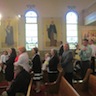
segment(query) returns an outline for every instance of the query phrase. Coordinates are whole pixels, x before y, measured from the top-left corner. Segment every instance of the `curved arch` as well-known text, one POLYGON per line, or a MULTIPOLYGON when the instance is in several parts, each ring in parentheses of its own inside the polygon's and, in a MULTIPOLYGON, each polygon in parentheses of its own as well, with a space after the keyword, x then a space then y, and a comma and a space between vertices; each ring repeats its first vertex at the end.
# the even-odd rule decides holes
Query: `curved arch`
POLYGON ((77 23, 78 21, 78 19, 77 14, 71 11, 72 12, 68 12, 66 15, 66 23, 77 23))
POLYGON ((32 12, 36 14, 38 18, 39 14, 39 12, 34 8, 31 9, 27 10, 24 12, 24 16, 29 12, 31 11, 32 12))
POLYGON ((25 17, 37 17, 37 13, 33 11, 29 10, 31 11, 26 12, 25 17))

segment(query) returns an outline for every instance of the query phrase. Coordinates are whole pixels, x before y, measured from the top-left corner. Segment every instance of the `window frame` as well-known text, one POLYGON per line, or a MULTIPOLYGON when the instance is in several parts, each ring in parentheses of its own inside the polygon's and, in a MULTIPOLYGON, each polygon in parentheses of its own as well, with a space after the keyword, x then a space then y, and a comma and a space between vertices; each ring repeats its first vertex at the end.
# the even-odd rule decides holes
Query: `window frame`
MULTIPOLYGON (((79 41, 79 38, 78 38, 78 15, 76 11, 71 10, 66 13, 66 42, 69 43, 70 49, 75 49, 75 46, 78 42, 79 41), (69 22, 67 21, 68 20, 68 17, 67 16, 68 16, 68 14, 72 13, 75 14, 76 18, 75 18, 76 20, 75 20, 75 23, 73 23, 73 22, 69 23, 70 21, 69 22), (75 26, 76 27, 76 29, 74 28, 73 29, 75 29, 75 30, 73 30, 73 31, 68 28, 67 28, 69 24, 71 26, 71 25, 74 26, 74 25, 77 25, 75 26), (69 30, 73 32, 74 31, 75 32, 76 32, 74 36, 71 32, 71 35, 73 35, 73 36, 68 36, 68 30, 69 30), (74 42, 68 42, 68 37, 70 37, 71 39, 70 40, 71 41, 71 39, 73 39, 74 37, 76 37, 76 39, 74 39, 74 42), (73 37, 73 38, 71 38, 71 37, 73 37), (75 35, 77 35, 75 36, 75 35), (76 41, 76 42, 75 41, 76 41), (72 47, 73 46, 73 47, 72 47)), ((72 20, 73 21, 73 19, 72 20)), ((72 28, 71 28, 72 29, 72 28)))
POLYGON ((34 47, 38 47, 38 15, 37 12, 33 10, 28 10, 25 12, 25 46, 26 46, 26 49, 28 51, 32 50, 32 48, 34 48, 34 47), (29 34, 29 40, 28 40, 28 35, 27 35, 28 33, 26 33, 27 32, 27 29, 26 28, 28 28, 28 25, 30 25, 31 26, 32 23, 32 26, 35 26, 33 28, 36 27, 36 29, 35 30, 34 29, 32 30, 32 28, 29 28, 29 32, 30 34, 29 34), (37 33, 33 35, 33 34, 32 35, 30 31, 35 31, 37 33), (28 14, 30 15, 28 16, 28 14), (27 18, 29 18, 29 20, 27 18), (33 22, 32 19, 33 19, 33 22), (31 43, 28 43, 31 42, 31 43), (32 13, 33 12, 33 14, 32 13), (29 13, 28 12, 29 12, 29 13), (30 12, 31 12, 31 13, 30 12), (30 14, 31 14, 31 15, 30 14), (35 14, 35 15, 34 15, 35 14), (35 19, 36 19, 36 20, 35 19), (36 36, 35 35, 36 35, 36 36), (35 37, 34 36, 35 36, 35 37), (33 38, 34 37, 34 38, 33 38))

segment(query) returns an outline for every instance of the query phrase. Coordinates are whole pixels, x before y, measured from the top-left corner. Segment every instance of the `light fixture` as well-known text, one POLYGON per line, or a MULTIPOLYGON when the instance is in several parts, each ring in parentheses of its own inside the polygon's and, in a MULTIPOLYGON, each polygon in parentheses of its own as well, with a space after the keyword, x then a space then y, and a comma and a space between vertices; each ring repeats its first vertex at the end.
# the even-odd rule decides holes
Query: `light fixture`
POLYGON ((19 13, 18 18, 21 18, 21 15, 19 13))

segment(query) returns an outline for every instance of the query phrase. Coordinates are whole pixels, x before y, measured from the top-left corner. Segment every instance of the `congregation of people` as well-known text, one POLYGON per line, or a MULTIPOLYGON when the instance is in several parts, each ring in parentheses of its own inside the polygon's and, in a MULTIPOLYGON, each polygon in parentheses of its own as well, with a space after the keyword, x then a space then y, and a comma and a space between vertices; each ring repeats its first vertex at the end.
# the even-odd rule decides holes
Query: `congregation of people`
POLYGON ((0 71, 4 73, 5 77, 5 79, 8 83, 8 87, 5 89, 7 90, 2 93, 2 96, 3 96, 6 92, 7 96, 16 96, 16 93, 21 92, 25 94, 26 95, 29 83, 31 79, 32 77, 33 79, 35 85, 35 89, 33 90, 37 93, 41 92, 41 86, 43 78, 44 71, 48 73, 48 82, 52 82, 56 81, 56 80, 58 76, 59 71, 58 70, 58 65, 60 65, 64 72, 64 77, 73 87, 73 75, 74 67, 73 63, 75 60, 75 64, 78 63, 80 64, 81 68, 81 75, 82 79, 83 79, 85 75, 88 68, 91 68, 93 71, 94 76, 95 74, 95 66, 96 50, 96 46, 93 41, 94 40, 89 40, 85 39, 82 41, 82 45, 81 47, 77 44, 76 43, 76 47, 75 51, 70 49, 70 47, 68 43, 63 44, 62 40, 60 45, 59 52, 57 49, 53 48, 48 53, 46 52, 44 60, 41 60, 41 56, 37 47, 34 47, 31 52, 32 53, 31 62, 31 67, 29 64, 29 57, 25 47, 19 47, 17 51, 16 50, 15 48, 12 48, 7 51, 4 51, 1 56, 0 59, 0 71), (31 73, 35 74, 31 77, 31 73))

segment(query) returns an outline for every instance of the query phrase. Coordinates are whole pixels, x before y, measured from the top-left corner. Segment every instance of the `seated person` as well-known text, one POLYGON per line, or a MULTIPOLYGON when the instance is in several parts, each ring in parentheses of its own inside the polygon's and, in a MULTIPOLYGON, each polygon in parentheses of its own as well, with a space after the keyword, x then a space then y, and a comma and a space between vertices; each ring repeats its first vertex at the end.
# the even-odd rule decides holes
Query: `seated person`
POLYGON ((6 96, 5 95, 6 92, 7 96, 16 96, 16 93, 21 92, 19 93, 24 93, 25 95, 26 96, 27 91, 30 80, 31 77, 29 73, 24 69, 23 68, 21 65, 18 65, 18 67, 16 67, 15 72, 16 70, 16 74, 17 74, 15 79, 13 81, 9 88, 7 88, 7 90, 2 93, 2 96, 6 96))

